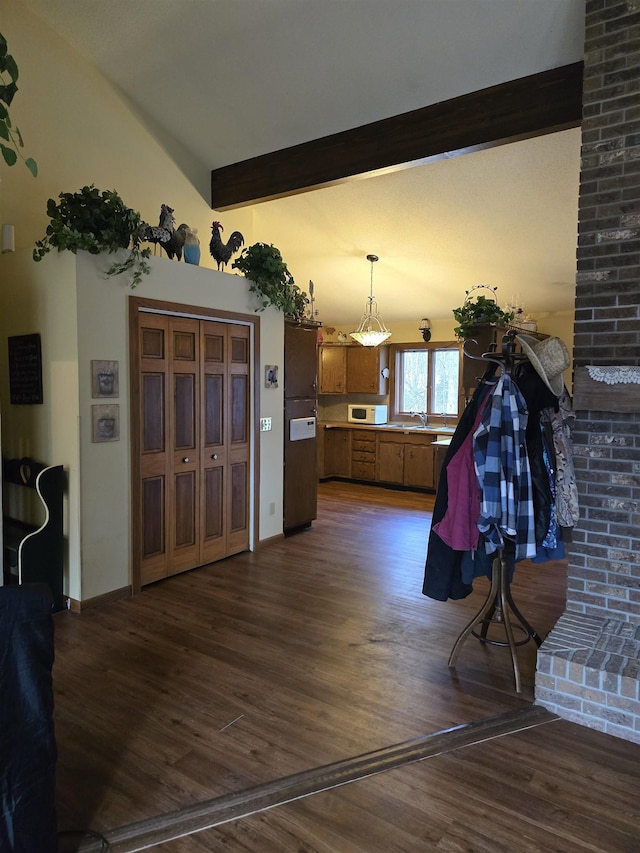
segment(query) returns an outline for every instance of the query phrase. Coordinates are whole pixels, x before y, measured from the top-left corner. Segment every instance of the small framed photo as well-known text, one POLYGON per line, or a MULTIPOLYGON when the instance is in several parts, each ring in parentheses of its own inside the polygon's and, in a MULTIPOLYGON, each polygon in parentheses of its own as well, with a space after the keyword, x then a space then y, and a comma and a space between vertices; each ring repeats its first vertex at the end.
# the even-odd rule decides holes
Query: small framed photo
POLYGON ((278 365, 265 365, 265 388, 278 388, 278 365))
POLYGON ((118 441, 120 437, 119 432, 119 404, 92 405, 92 442, 97 443, 101 442, 118 441))
POLYGON ((92 398, 109 397, 119 397, 119 361, 95 360, 91 360, 92 386, 92 398))

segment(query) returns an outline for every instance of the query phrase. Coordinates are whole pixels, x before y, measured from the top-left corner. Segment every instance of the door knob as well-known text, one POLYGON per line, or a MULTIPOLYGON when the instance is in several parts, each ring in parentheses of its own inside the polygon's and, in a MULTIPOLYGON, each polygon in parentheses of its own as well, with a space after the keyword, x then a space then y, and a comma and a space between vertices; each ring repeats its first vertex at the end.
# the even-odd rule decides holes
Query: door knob
POLYGON ((212 454, 211 459, 213 460, 217 460, 218 456, 217 454, 212 454))
POLYGON ((188 463, 190 461, 189 457, 184 457, 182 460, 183 463, 188 463))

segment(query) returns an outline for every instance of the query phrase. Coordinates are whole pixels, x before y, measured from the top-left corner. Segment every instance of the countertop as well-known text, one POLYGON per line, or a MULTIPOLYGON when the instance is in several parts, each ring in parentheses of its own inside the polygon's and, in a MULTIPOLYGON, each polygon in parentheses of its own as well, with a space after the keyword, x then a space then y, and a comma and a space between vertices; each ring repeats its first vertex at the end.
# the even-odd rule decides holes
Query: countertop
POLYGON ((381 424, 371 424, 340 422, 318 422, 318 426, 330 429, 335 428, 365 430, 370 430, 395 433, 412 434, 420 434, 441 436, 445 439, 453 435, 456 427, 431 425, 424 427, 420 425, 391 423, 381 424))

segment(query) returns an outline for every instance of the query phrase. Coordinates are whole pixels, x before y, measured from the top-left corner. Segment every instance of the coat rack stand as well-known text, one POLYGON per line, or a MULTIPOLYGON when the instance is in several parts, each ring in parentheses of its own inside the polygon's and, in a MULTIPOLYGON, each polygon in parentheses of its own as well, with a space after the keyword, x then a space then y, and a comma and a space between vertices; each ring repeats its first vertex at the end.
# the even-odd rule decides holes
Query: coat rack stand
POLYGON ((516 692, 521 693, 520 673, 516 650, 518 646, 523 645, 533 639, 538 648, 542 641, 537 633, 522 615, 515 604, 510 591, 509 566, 503 552, 493 560, 490 590, 481 608, 457 638, 448 661, 449 667, 454 668, 460 649, 469 636, 473 635, 484 644, 508 647, 510 651, 514 674, 516 692), (502 625, 506 640, 500 640, 488 637, 488 631, 491 625, 502 625), (515 632, 520 632, 520 638, 516 639, 515 632), (513 623, 510 614, 517 620, 513 623))
MULTIPOLYGON (((539 648, 542 640, 519 611, 513 600, 510 589, 510 567, 503 550, 500 550, 492 563, 491 582, 490 589, 483 605, 457 638, 449 658, 448 667, 454 668, 461 647, 471 634, 484 644, 508 647, 510 651, 514 674, 516 692, 521 693, 520 673, 516 649, 533 639, 539 648), (488 632, 491 625, 500 625, 504 628, 505 640, 500 640, 488 637, 488 632), (512 621, 511 616, 515 617, 516 621, 512 621), (518 632, 520 639, 515 639, 518 632)), ((501 354, 494 351, 485 353, 481 356, 473 355, 464 348, 464 355, 472 359, 485 362, 492 362, 500 366, 506 375, 511 375, 516 362, 527 357, 515 352, 515 330, 509 330, 502 339, 501 354)))

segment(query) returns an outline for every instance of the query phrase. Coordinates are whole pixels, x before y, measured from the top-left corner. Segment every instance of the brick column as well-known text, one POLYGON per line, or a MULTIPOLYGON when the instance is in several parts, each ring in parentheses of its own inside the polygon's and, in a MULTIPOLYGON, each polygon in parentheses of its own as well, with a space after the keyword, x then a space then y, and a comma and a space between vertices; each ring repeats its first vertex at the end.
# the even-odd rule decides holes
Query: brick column
MULTIPOLYGON (((637 410, 629 412, 580 410, 580 399, 575 400, 574 456, 580 497, 581 517, 570 548, 567 609, 539 652, 535 701, 570 719, 640 743, 640 385, 637 385, 637 410)), ((586 0, 585 62, 574 350, 574 366, 640 366, 640 0, 586 0)))

